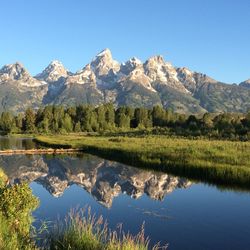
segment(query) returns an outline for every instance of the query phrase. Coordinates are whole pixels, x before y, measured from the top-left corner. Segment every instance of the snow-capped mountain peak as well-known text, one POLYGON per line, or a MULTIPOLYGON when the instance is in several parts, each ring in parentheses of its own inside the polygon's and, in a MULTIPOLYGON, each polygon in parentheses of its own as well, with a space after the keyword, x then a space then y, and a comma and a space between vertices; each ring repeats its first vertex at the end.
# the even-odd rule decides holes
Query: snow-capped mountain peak
POLYGON ((155 55, 157 56, 153 56, 148 59, 148 63, 153 65, 155 64, 160 65, 164 65, 165 63, 164 59, 162 55, 155 55))
POLYGON ((106 49, 97 54, 97 56, 92 60, 91 65, 90 63, 92 69, 97 76, 100 77, 108 75, 110 71, 113 71, 115 73, 119 71, 120 69, 120 65, 117 61, 113 60, 111 52, 109 49, 106 49))
POLYGON ((28 72, 21 63, 17 62, 13 64, 9 64, 4 66, 0 69, 0 74, 1 80, 16 80, 27 79, 30 77, 31 77, 28 72))
POLYGON ((132 57, 129 61, 130 63, 134 65, 139 65, 143 63, 138 59, 139 58, 134 57, 132 57))
POLYGON ((91 68, 91 65, 89 64, 87 64, 84 68, 76 72, 77 73, 73 75, 68 77, 66 80, 66 84, 70 83, 85 84, 90 84, 95 85, 96 83, 96 77, 94 73, 91 68))
POLYGON ((98 57, 107 57, 112 58, 112 54, 110 49, 108 48, 106 48, 100 52, 95 56, 98 57))
POLYGON ((161 56, 154 56, 150 58, 144 63, 144 66, 145 74, 151 79, 154 84, 161 84, 166 85, 172 88, 182 92, 185 93, 189 93, 189 92, 183 85, 178 78, 178 74, 176 70, 172 64, 168 62, 165 62, 164 58, 161 56))
POLYGON ((177 76, 176 78, 176 73, 175 69, 170 63, 166 63, 163 58, 162 56, 156 56, 149 58, 144 64, 144 68, 147 75, 154 81, 164 82, 168 82, 168 77, 173 78, 173 80, 178 81, 177 76))
POLYGON ((63 65, 60 61, 54 60, 44 69, 44 71, 36 76, 37 79, 42 80, 48 82, 55 82, 59 80, 59 78, 64 77, 64 78, 68 76, 68 71, 63 65))
POLYGON ((120 69, 121 73, 126 75, 133 71, 134 69, 138 67, 142 67, 142 62, 138 59, 135 57, 132 58, 126 62, 121 64, 121 68, 120 69))
POLYGON ((244 83, 250 85, 250 79, 249 79, 245 81, 240 84, 244 83))
POLYGON ((0 82, 16 82, 14 83, 23 86, 32 87, 36 87, 47 84, 45 82, 39 81, 31 76, 21 63, 17 62, 16 63, 3 66, 0 70, 0 82))
POLYGON ((53 60, 50 64, 51 66, 58 67, 63 67, 63 64, 61 62, 57 60, 53 60))
POLYGON ((250 79, 249 79, 245 81, 240 83, 240 86, 245 87, 250 89, 250 79))
POLYGON ((183 69, 183 71, 185 74, 190 76, 193 75, 193 72, 187 68, 185 67, 181 68, 183 69))
POLYGON ((138 58, 134 57, 121 64, 114 60, 109 49, 105 49, 95 56, 93 60, 83 68, 75 73, 68 72, 60 62, 56 60, 51 62, 46 69, 35 77, 32 77, 26 69, 19 63, 5 65, 0 71, 0 109, 5 110, 23 111, 30 106, 39 107, 42 105, 53 104, 71 105, 81 103, 97 105, 107 102, 111 102, 118 106, 126 105, 151 107, 155 105, 161 105, 166 108, 173 107, 173 110, 182 113, 202 113, 206 111, 211 111, 216 112, 220 111, 245 112, 249 105, 250 99, 250 80, 243 81, 239 86, 235 84, 224 84, 211 78, 205 74, 194 72, 185 67, 181 68, 175 67, 160 55, 149 58, 146 62, 141 62, 138 58), (207 93, 209 97, 201 102, 201 98, 205 98, 203 93, 207 93), (210 102, 210 95, 216 101, 210 102), (17 102, 12 102, 14 96, 17 102))

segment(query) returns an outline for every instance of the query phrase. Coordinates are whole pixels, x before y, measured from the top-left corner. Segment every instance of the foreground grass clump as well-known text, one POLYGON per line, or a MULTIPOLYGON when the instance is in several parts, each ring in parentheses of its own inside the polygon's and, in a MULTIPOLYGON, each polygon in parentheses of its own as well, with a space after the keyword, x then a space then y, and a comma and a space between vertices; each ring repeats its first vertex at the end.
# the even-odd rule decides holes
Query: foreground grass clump
MULTIPOLYGON (((90 209, 77 212, 72 211, 65 221, 67 223, 60 223, 55 226, 55 230, 51 237, 47 238, 45 233, 39 248, 35 243, 39 240, 38 235, 31 232, 33 219, 31 213, 38 205, 38 200, 33 194, 27 183, 12 186, 8 186, 8 178, 0 168, 0 249, 9 250, 20 250, 58 249, 97 250, 148 250, 149 239, 144 237, 144 227, 138 235, 134 236, 123 233, 121 229, 118 231, 110 231, 107 226, 107 223, 103 221, 102 217, 97 218, 93 215, 91 213, 90 209)), ((160 248, 156 244, 152 249, 156 250, 160 248)))
MULTIPOLYGON (((88 210, 72 211, 66 219, 65 224, 59 223, 56 227, 54 233, 51 238, 50 249, 62 249, 93 250, 145 250, 149 249, 149 242, 148 238, 145 238, 143 226, 141 230, 136 236, 133 236, 128 233, 126 234, 123 232, 121 226, 119 231, 112 231, 108 229, 107 224, 102 217, 97 218, 91 214, 90 207, 88 210)), ((151 249, 155 250, 160 249, 158 245, 154 245, 151 249)), ((166 249, 166 247, 161 247, 161 249, 166 249)))
POLYGON ((124 137, 91 136, 69 135, 57 135, 55 136, 38 136, 37 140, 48 146, 57 147, 80 148, 87 152, 95 154, 109 159, 118 161, 138 167, 149 168, 162 171, 167 171, 173 174, 197 180, 205 181, 209 183, 218 184, 241 187, 250 188, 250 142, 238 142, 200 139, 194 140, 179 138, 173 138, 165 136, 124 137))
POLYGON ((31 236, 31 224, 33 220, 31 213, 38 205, 38 200, 33 195, 31 190, 27 184, 14 185, 10 187, 7 186, 7 181, 8 179, 5 175, 1 169, 0 171, 0 249, 10 250, 17 249, 23 249, 27 250, 36 249, 35 245, 31 236))

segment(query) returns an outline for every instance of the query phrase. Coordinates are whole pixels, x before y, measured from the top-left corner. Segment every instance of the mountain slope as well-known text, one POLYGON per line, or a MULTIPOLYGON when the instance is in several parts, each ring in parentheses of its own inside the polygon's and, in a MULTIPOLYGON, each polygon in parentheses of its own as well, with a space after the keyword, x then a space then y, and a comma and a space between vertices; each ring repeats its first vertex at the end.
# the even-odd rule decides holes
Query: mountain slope
POLYGON ((43 97, 47 91, 47 84, 32 77, 24 67, 19 63, 14 64, 6 65, 0 70, 0 112, 8 110, 15 112, 19 112, 24 110, 29 107, 37 107, 42 104, 43 97))
POLYGON ((250 89, 250 79, 247 80, 239 84, 241 87, 245 87, 250 89))
POLYGON ((176 68, 170 63, 165 61, 162 56, 154 56, 143 62, 134 57, 121 64, 113 59, 110 49, 105 49, 94 57, 92 61, 80 70, 75 73, 69 72, 60 61, 53 61, 39 74, 34 77, 19 63, 12 64, 3 66, 0 70, 0 111, 9 110, 16 112, 24 111, 28 107, 37 108, 42 105, 52 104, 60 104, 68 106, 79 104, 89 104, 98 105, 102 103, 111 102, 117 106, 128 105, 136 107, 144 106, 149 108, 156 105, 160 105, 165 108, 169 108, 176 112, 183 113, 194 114, 208 112, 247 112, 250 108, 250 80, 246 80, 238 85, 234 84, 226 84, 215 80, 204 74, 192 71, 187 68, 176 68))

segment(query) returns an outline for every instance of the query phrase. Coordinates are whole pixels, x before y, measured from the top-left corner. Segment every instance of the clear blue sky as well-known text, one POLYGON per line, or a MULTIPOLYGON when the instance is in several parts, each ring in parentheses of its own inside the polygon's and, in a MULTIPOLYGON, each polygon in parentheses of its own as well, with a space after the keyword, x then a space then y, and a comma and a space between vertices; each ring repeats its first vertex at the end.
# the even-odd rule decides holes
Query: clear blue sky
POLYGON ((107 47, 111 49, 114 58, 122 62, 134 56, 144 60, 153 55, 160 54, 176 66, 186 66, 193 70, 199 71, 225 82, 239 82, 250 78, 250 0, 125 0, 40 0, 14 0, 10 1, 1 1, 0 21, 1 25, 0 34, 0 65, 21 61, 32 74, 39 73, 52 59, 59 59, 67 68, 73 72, 81 68, 87 63, 101 50, 107 47))

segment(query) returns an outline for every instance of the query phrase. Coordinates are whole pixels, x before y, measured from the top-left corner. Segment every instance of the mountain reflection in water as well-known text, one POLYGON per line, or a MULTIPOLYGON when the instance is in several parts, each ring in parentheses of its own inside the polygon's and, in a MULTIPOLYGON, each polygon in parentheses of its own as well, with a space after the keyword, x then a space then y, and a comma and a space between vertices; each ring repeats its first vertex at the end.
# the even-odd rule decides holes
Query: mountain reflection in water
POLYGON ((111 207, 113 199, 120 194, 124 193, 136 199, 140 197, 144 194, 148 195, 152 199, 157 200, 161 200, 168 194, 179 188, 186 188, 191 186, 191 182, 185 179, 169 175, 165 173, 151 171, 139 169, 115 162, 108 161, 101 158, 85 154, 78 155, 53 156, 43 155, 28 155, 0 156, 0 165, 4 170, 8 176, 11 184, 26 181, 29 183, 34 182, 41 184, 49 193, 55 197, 60 197, 66 189, 75 184, 83 188, 97 200, 98 202, 106 207, 111 207))

